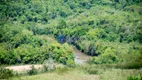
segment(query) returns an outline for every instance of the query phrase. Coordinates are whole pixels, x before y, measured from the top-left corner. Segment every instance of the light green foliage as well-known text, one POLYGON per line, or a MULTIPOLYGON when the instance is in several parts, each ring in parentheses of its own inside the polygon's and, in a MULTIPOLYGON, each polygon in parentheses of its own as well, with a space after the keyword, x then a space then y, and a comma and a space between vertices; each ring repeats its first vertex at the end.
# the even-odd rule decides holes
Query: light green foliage
POLYGON ((76 46, 80 50, 88 55, 95 56, 93 63, 112 63, 123 62, 128 61, 128 58, 134 56, 139 58, 139 51, 142 41, 142 21, 141 17, 142 17, 141 7, 142 1, 140 0, 82 0, 71 0, 73 1, 67 0, 21 0, 23 1, 17 0, 1 0, 0 3, 0 44, 0 64, 32 63, 41 63, 45 60, 49 58, 50 53, 55 61, 71 66, 74 65, 74 57, 72 48, 67 44, 69 43, 76 46), (54 38, 56 38, 61 35, 64 35, 68 43, 60 44, 56 42, 54 38), (123 56, 129 56, 127 58, 123 56))
POLYGON ((68 61, 70 61, 74 63, 73 60, 74 59, 73 54, 72 48, 70 47, 69 46, 67 43, 63 45, 60 44, 56 42, 47 46, 50 46, 48 47, 49 55, 52 57, 58 62, 65 64, 67 64, 68 61))
POLYGON ((94 57, 94 61, 96 62, 93 62, 99 64, 106 63, 113 63, 118 61, 118 59, 117 55, 116 55, 114 50, 110 48, 109 48, 105 49, 105 51, 99 56, 98 57, 94 57))

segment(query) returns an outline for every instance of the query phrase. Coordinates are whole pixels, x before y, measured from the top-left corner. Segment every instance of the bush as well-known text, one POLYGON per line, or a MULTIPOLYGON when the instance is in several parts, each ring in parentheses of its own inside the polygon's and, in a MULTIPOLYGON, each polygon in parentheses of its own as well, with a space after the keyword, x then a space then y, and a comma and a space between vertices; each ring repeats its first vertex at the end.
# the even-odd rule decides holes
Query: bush
POLYGON ((131 55, 129 54, 124 58, 127 58, 124 62, 116 65, 117 68, 132 69, 138 69, 142 68, 142 48, 139 48, 139 50, 132 52, 131 55))
POLYGON ((142 80, 142 75, 139 76, 141 77, 137 76, 130 76, 126 79, 129 80, 142 80))
POLYGON ((92 56, 97 56, 95 45, 96 44, 90 44, 88 48, 87 53, 88 54, 92 56))
POLYGON ((13 76, 14 75, 13 71, 8 69, 2 68, 0 68, 0 79, 7 79, 13 76))
POLYGON ((75 67, 75 62, 72 60, 68 60, 67 62, 67 66, 70 67, 75 67))
POLYGON ((48 70, 48 60, 45 60, 43 64, 43 72, 47 72, 48 70))
POLYGON ((61 63, 66 65, 68 60, 73 60, 74 59, 73 55, 73 51, 72 47, 71 47, 66 43, 65 43, 62 45, 56 42, 54 43, 53 43, 49 45, 48 46, 48 52, 49 50, 51 54, 50 54, 54 60, 61 63))
POLYGON ((28 71, 28 75, 34 75, 38 73, 37 69, 33 66, 35 65, 32 65, 31 68, 32 69, 28 71))
POLYGON ((118 58, 117 55, 116 55, 114 50, 110 48, 107 48, 102 54, 97 57, 93 57, 89 62, 90 63, 103 64, 111 64, 117 62, 118 62, 118 58))
POLYGON ((75 44, 77 48, 86 54, 92 56, 96 56, 100 55, 100 50, 99 52, 100 48, 99 50, 100 46, 99 42, 88 41, 86 40, 87 41, 83 40, 79 42, 81 42, 80 45, 78 40, 78 43, 75 44), (84 45, 85 45, 85 46, 84 47, 84 45))

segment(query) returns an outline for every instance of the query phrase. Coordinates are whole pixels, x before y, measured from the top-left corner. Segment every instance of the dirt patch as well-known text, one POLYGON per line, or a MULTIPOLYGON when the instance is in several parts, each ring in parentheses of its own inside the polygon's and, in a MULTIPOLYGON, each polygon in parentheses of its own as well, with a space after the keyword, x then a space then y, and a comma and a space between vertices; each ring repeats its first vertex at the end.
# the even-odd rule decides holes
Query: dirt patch
POLYGON ((90 56, 89 56, 75 48, 74 49, 75 53, 74 56, 75 54, 75 59, 74 60, 76 64, 84 64, 88 59, 89 61, 90 56))
MULTIPOLYGON (((19 72, 24 71, 30 70, 32 66, 33 65, 21 65, 19 66, 11 66, 5 67, 8 69, 19 72)), ((40 65, 35 65, 33 66, 37 69, 40 69, 44 66, 40 65)))
MULTIPOLYGON (((18 72, 22 72, 27 71, 31 69, 32 65, 20 65, 18 66, 11 66, 5 67, 5 68, 18 72)), ((35 65, 34 63, 34 69, 35 67, 38 71, 39 70, 43 68, 43 64, 37 64, 35 65)), ((64 68, 64 65, 62 64, 54 63, 54 68, 64 68)))

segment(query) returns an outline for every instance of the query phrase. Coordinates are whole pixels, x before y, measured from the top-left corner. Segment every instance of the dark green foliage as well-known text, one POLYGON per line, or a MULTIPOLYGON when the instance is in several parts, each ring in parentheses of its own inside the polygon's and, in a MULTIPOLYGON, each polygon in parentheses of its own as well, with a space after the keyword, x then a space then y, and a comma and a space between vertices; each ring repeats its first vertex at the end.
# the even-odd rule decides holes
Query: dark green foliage
POLYGON ((142 80, 142 75, 139 76, 141 77, 134 76, 130 76, 126 79, 129 80, 142 80))
POLYGON ((129 63, 124 63, 118 64, 115 66, 116 68, 127 69, 138 69, 142 68, 142 62, 127 62, 129 63))
POLYGON ((66 28, 66 24, 65 20, 61 20, 59 23, 58 27, 59 29, 66 28))
POLYGON ((7 79, 13 76, 14 75, 13 71, 8 69, 2 68, 0 68, 0 79, 7 79))
POLYGON ((96 49, 94 44, 90 44, 88 48, 88 49, 87 53, 92 56, 97 55, 96 53, 96 49))
POLYGON ((27 71, 28 75, 35 75, 39 72, 38 71, 34 66, 33 64, 30 71, 29 69, 28 73, 27 71))

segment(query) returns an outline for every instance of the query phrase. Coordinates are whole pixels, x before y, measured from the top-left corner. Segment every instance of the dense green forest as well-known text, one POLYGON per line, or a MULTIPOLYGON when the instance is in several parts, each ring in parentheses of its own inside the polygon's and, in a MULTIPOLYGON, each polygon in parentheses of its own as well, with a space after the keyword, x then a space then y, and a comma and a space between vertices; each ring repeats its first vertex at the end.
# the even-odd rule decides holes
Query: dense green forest
POLYGON ((94 64, 108 64, 128 62, 142 66, 142 0, 0 0, 0 64, 18 64, 23 63, 27 64, 32 63, 42 63, 51 56, 52 56, 55 62, 62 63, 66 65, 74 65, 74 54, 73 56, 74 51, 72 45, 73 45, 78 49, 88 55, 93 56, 89 61, 89 63, 94 64), (59 43, 58 40, 59 36, 64 36, 65 38, 64 43, 59 43))

